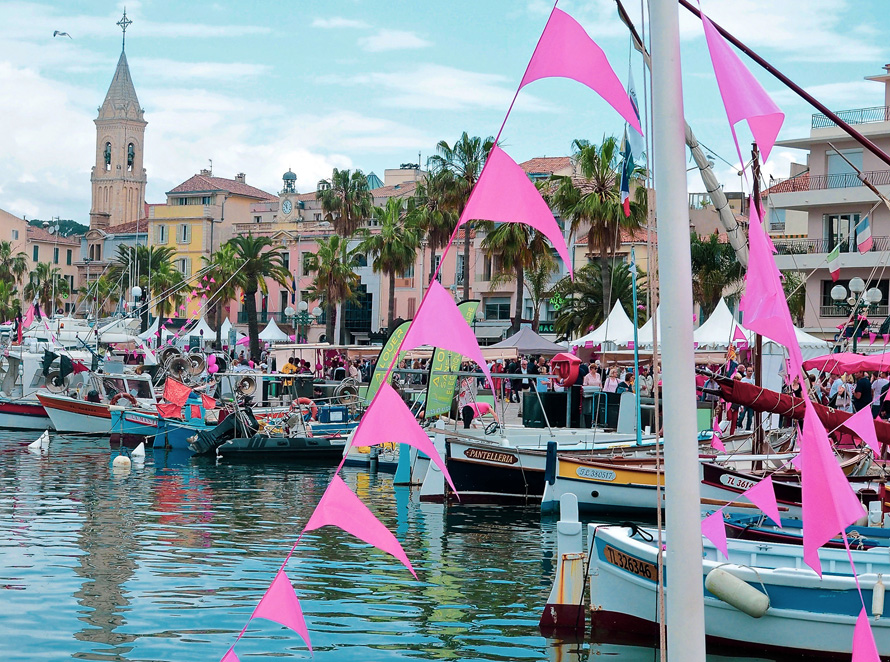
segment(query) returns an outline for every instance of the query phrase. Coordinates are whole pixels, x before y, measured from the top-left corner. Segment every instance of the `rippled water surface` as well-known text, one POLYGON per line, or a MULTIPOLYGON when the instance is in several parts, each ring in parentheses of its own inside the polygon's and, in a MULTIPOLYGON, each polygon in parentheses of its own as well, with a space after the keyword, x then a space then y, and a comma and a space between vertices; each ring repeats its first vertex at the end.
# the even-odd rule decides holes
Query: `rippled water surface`
MULTIPOLYGON (((243 627, 332 476, 332 467, 274 463, 228 464, 160 452, 120 477, 109 470, 113 454, 106 440, 73 440, 54 437, 47 452, 35 454, 25 448, 36 434, 0 432, 0 651, 4 660, 219 660, 243 627)), ((408 488, 393 486, 391 476, 346 468, 342 475, 347 483, 398 537, 419 575, 416 581, 399 562, 330 526, 306 535, 287 567, 304 610, 317 660, 447 659, 452 660, 541 660, 549 657, 547 641, 538 634, 537 621, 551 583, 554 525, 541 522, 536 509, 471 508, 421 504, 408 488)), ((239 657, 309 658, 308 651, 296 633, 271 622, 257 619, 237 647, 239 657)))

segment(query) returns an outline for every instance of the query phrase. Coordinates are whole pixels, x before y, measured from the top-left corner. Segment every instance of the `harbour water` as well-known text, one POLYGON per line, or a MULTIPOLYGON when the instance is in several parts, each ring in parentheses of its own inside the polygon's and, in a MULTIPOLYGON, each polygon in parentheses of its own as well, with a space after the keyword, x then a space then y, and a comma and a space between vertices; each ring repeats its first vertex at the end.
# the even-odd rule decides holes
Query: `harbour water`
MULTIPOLYGON (((48 450, 35 454, 26 448, 35 435, 0 432, 0 657, 6 662, 22 660, 178 661, 219 660, 243 627, 333 475, 331 467, 273 463, 228 464, 166 452, 151 453, 124 475, 111 472, 112 451, 107 440, 53 437, 48 450)), ((537 509, 421 504, 408 488, 393 486, 391 476, 346 468, 342 476, 401 542, 419 575, 416 581, 398 561, 329 526, 306 535, 287 567, 307 620, 316 660, 585 660, 589 659, 658 660, 657 651, 582 643, 559 644, 541 637, 536 626, 554 575, 555 523, 541 520, 537 509)), ((236 650, 242 660, 262 658, 310 659, 310 654, 297 634, 270 621, 255 620, 236 650)))

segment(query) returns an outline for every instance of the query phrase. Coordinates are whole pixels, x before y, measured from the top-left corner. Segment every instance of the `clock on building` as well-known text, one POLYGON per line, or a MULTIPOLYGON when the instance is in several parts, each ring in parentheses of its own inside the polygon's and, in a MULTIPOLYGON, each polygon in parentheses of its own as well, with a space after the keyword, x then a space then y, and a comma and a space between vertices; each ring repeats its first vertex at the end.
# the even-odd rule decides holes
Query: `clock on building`
POLYGON ((282 211, 284 215, 290 215, 293 209, 291 200, 285 199, 282 203, 282 211))

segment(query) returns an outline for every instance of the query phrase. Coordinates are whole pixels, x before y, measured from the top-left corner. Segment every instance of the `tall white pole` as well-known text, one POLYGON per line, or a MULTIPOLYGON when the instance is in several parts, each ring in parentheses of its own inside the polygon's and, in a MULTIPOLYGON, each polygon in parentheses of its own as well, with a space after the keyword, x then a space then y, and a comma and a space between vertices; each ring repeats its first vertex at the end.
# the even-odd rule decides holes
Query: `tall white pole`
POLYGON ((672 662, 704 662, 705 658, 700 516, 700 502, 693 350, 691 271, 685 148, 685 125, 683 108, 677 0, 653 0, 650 4, 652 57, 653 125, 657 229, 659 242, 660 293, 662 308, 664 423, 666 433, 665 454, 665 485, 668 577, 666 604, 668 655, 672 662))

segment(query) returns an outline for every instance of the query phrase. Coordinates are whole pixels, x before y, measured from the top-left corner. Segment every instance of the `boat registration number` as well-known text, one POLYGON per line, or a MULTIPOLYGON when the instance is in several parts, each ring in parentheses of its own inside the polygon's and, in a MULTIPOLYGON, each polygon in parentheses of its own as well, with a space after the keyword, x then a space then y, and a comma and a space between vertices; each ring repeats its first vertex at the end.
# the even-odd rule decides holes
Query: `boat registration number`
POLYGON ((602 481, 614 481, 616 477, 616 472, 609 470, 605 470, 588 467, 577 467, 576 472, 578 477, 602 481))
POLYGON ((654 581, 656 581, 658 576, 657 566, 653 564, 628 555, 608 545, 604 549, 604 556, 607 562, 635 575, 654 581))
POLYGON ((756 485, 758 482, 731 475, 725 474, 720 476, 720 482, 725 486, 743 491, 745 491, 756 485))

